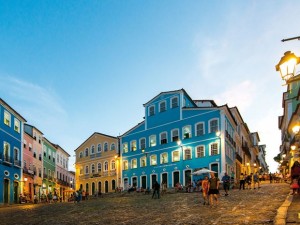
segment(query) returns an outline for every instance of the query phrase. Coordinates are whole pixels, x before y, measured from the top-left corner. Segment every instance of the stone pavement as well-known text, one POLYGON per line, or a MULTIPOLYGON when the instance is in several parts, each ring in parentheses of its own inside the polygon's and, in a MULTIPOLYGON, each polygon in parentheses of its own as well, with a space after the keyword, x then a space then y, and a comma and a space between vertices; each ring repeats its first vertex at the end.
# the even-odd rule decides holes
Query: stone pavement
POLYGON ((145 195, 141 193, 116 193, 101 198, 80 202, 79 204, 69 203, 44 204, 21 205, 13 207, 0 207, 0 224, 10 225, 21 224, 27 225, 41 224, 45 225, 52 224, 73 225, 119 224, 141 224, 145 225, 149 224, 171 224, 171 225, 184 224, 273 224, 278 209, 286 199, 286 197, 290 192, 289 185, 282 183, 273 184, 262 184, 262 188, 254 190, 230 190, 229 196, 224 196, 224 192, 221 190, 220 204, 216 207, 212 207, 204 205, 202 200, 201 193, 179 193, 167 194, 158 199, 151 199, 151 195, 145 195))
POLYGON ((277 211, 277 214, 275 218, 274 224, 277 225, 285 225, 300 224, 300 194, 296 194, 298 195, 288 195, 285 201, 277 211))

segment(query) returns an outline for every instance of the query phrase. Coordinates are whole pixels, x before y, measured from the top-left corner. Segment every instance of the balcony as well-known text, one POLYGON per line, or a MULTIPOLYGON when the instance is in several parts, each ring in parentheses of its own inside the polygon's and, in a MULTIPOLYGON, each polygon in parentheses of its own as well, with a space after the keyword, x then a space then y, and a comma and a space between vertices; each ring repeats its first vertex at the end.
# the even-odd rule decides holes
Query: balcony
POLYGON ((236 154, 236 158, 242 165, 243 160, 241 156, 237 153, 236 154))
POLYGON ((2 154, 0 154, 0 162, 1 160, 3 164, 10 166, 12 166, 11 159, 12 161, 12 158, 6 155, 2 154))
POLYGON ((14 160, 14 166, 21 167, 21 161, 19 160, 14 160))
POLYGON ((250 148, 248 146, 244 145, 243 144, 242 149, 249 158, 251 158, 250 148))
POLYGON ((23 169, 23 173, 24 173, 32 177, 34 176, 34 171, 30 170, 25 167, 23 169))

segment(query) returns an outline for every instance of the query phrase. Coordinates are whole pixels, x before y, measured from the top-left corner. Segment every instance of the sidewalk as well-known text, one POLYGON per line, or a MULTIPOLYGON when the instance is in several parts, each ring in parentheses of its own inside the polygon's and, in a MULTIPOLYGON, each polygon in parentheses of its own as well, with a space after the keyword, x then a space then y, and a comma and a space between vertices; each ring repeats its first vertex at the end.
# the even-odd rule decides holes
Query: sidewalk
POLYGON ((300 224, 300 194, 292 195, 289 194, 286 199, 285 201, 277 211, 277 214, 274 220, 274 224, 277 225, 284 225, 288 224, 289 225, 296 224, 300 224))

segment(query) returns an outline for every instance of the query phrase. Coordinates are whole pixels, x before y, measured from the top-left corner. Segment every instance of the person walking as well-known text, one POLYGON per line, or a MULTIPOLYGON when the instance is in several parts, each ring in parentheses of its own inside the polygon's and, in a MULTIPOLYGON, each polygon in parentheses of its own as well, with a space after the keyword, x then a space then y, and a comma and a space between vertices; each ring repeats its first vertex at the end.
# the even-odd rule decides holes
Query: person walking
POLYGON ((228 177, 228 173, 227 175, 226 171, 223 177, 222 176, 223 188, 225 192, 225 196, 228 196, 228 193, 230 185, 230 181, 231 179, 229 175, 228 177))
POLYGON ((256 189, 256 185, 257 183, 257 188, 260 188, 259 183, 259 179, 258 172, 256 172, 253 176, 253 185, 254 189, 256 189))
POLYGON ((244 175, 245 174, 241 173, 240 177, 239 181, 240 179, 240 185, 239 189, 240 191, 242 187, 244 191, 245 189, 245 180, 244 175))
POLYGON ((212 207, 213 207, 215 203, 216 207, 218 204, 219 187, 220 179, 216 177, 215 176, 214 172, 212 172, 210 173, 211 177, 209 180, 208 187, 208 193, 210 201, 211 208, 212 207))
POLYGON ((209 205, 208 194, 208 185, 209 181, 208 176, 205 176, 205 177, 201 184, 202 190, 202 196, 204 201, 203 205, 209 205))
POLYGON ((153 191, 154 189, 152 197, 152 200, 157 193, 157 197, 159 200, 160 196, 160 185, 156 180, 153 186, 153 191))
POLYGON ((297 161, 296 160, 291 168, 291 179, 293 187, 292 190, 293 188, 293 194, 298 193, 300 193, 299 191, 300 181, 300 163, 297 161), (296 183, 297 185, 298 183, 298 189, 297 187, 296 183))

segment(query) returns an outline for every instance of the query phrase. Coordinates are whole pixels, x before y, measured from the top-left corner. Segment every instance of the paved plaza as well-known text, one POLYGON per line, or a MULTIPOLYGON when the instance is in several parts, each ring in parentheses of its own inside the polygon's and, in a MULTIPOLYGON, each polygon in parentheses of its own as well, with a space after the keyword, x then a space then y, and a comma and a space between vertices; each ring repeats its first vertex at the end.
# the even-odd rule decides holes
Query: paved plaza
POLYGON ((202 200, 201 193, 197 192, 191 193, 169 193, 163 196, 159 199, 151 199, 151 195, 147 195, 140 193, 116 193, 108 195, 103 198, 93 199, 76 204, 72 203, 40 204, 23 205, 3 207, 0 208, 0 224, 10 225, 11 224, 26 224, 30 225, 39 224, 47 225, 69 224, 75 225, 80 224, 84 225, 103 224, 173 224, 254 224, 272 224, 277 210, 285 200, 290 190, 288 184, 282 183, 269 184, 265 183, 260 189, 252 190, 230 190, 229 195, 225 197, 221 189, 220 205, 216 207, 207 206, 202 204, 202 200))

